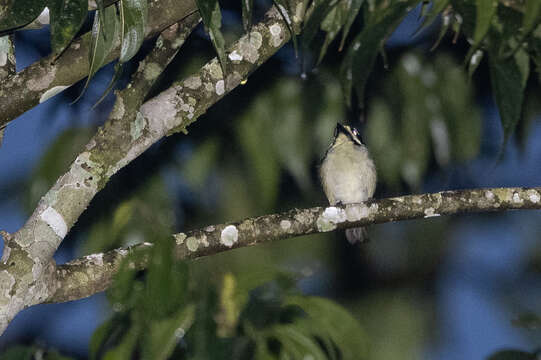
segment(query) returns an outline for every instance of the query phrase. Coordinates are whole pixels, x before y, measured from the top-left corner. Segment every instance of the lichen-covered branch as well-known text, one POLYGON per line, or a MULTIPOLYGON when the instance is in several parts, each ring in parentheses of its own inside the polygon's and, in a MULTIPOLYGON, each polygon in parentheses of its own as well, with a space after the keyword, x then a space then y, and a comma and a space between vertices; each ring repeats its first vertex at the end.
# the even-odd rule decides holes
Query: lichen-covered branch
MULTIPOLYGON (((126 89, 117 93, 116 109, 104 127, 100 129, 87 148, 74 162, 67 173, 63 175, 42 199, 24 226, 16 234, 0 233, 4 238, 4 250, 0 265, 0 333, 4 330, 15 315, 24 308, 41 302, 57 290, 59 283, 54 280, 56 267, 52 257, 56 249, 74 223, 93 197, 105 182, 103 178, 104 164, 93 158, 93 148, 104 144, 103 138, 110 138, 109 145, 113 146, 113 139, 119 142, 118 147, 134 138, 140 136, 140 116, 135 115, 151 87, 163 70, 176 54, 186 38, 200 21, 198 13, 194 13, 179 24, 173 25, 164 31, 158 39, 154 49, 141 63, 130 84, 126 89)), ((99 151, 114 151, 110 146, 99 151)))
MULTIPOLYGON (((90 42, 90 34, 86 33, 80 38, 75 40, 65 52, 55 61, 53 56, 46 57, 24 69, 20 72, 3 80, 0 89, 0 127, 6 124, 28 110, 62 91, 88 75, 88 57, 90 42)), ((173 0, 155 0, 149 2, 149 11, 148 23, 145 30, 147 38, 154 36, 169 26, 198 11, 194 0, 177 1, 173 0)), ((119 45, 107 58, 107 63, 117 58, 120 52, 119 45)))
MULTIPOLYGON (((278 214, 267 215, 219 225, 212 225, 199 229, 173 235, 177 259, 191 259, 214 254, 236 248, 251 246, 273 241, 305 235, 374 224, 465 213, 503 211, 513 209, 541 209, 541 187, 535 188, 497 188, 451 191, 371 200, 365 203, 341 206, 294 209, 278 214)), ((47 302, 59 302, 75 300, 89 296, 108 288, 123 259, 132 251, 149 251, 152 244, 145 243, 126 249, 119 249, 102 254, 93 254, 57 267, 56 279, 60 284, 57 292, 48 297, 47 302)), ((147 259, 139 256, 133 259, 144 259, 133 265, 139 269, 145 268, 147 259)))
MULTIPOLYGON (((139 109, 144 91, 133 89, 139 86, 143 89, 150 85, 163 71, 164 63, 146 60, 136 74, 132 86, 119 93, 113 109, 107 122, 101 127, 72 164, 69 169, 42 198, 33 213, 22 228, 13 235, 6 234, 4 253, 0 265, 0 331, 4 330, 11 319, 23 308, 41 302, 57 291, 60 283, 54 280, 55 268, 52 257, 58 246, 98 191, 103 188, 111 176, 138 156, 154 143, 167 135, 184 129, 209 107, 238 85, 254 70, 289 40, 290 36, 287 25, 276 9, 272 8, 267 14, 264 21, 253 27, 252 31, 234 43, 229 52, 228 73, 224 80, 221 68, 216 58, 209 62, 196 74, 181 82, 174 83, 170 88, 144 104, 139 109)), ((165 41, 165 37, 157 42, 157 54, 165 41)), ((300 22, 303 15, 299 13, 293 16, 293 21, 300 22)), ((302 0, 297 1, 297 9, 304 9, 302 0)), ((171 46, 180 45, 183 41, 173 41, 171 46)))
MULTIPOLYGON (((15 49, 13 38, 13 35, 6 35, 1 37, 0 38, 0 81, 4 81, 7 77, 16 74, 15 49)), ((0 125, 0 147, 2 144, 3 138, 6 126, 4 125, 0 125)))

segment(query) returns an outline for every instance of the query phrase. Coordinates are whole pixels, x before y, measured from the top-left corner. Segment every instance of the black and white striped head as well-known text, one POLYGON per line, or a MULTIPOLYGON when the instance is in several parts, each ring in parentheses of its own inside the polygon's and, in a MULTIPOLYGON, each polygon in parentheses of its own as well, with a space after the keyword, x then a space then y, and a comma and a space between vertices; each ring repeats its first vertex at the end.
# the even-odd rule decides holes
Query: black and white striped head
POLYGON ((364 146, 361 141, 360 135, 357 129, 353 127, 347 125, 343 125, 339 123, 337 123, 334 136, 334 144, 336 145, 342 143, 348 142, 352 142, 357 145, 364 146))

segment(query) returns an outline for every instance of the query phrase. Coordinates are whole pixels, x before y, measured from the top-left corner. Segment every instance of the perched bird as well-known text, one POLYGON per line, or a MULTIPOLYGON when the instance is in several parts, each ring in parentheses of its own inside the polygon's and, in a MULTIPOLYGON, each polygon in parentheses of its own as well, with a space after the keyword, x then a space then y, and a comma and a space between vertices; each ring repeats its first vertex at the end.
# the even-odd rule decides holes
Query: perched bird
MULTIPOLYGON (((356 129, 349 126, 338 123, 335 130, 334 139, 327 151, 323 159, 320 169, 320 177, 324 191, 331 205, 358 203, 363 202, 372 197, 375 191, 377 178, 374 164, 365 145, 361 142, 359 134, 356 129)), ((364 228, 346 229, 346 238, 351 243, 359 242, 366 238, 366 234, 364 228)))

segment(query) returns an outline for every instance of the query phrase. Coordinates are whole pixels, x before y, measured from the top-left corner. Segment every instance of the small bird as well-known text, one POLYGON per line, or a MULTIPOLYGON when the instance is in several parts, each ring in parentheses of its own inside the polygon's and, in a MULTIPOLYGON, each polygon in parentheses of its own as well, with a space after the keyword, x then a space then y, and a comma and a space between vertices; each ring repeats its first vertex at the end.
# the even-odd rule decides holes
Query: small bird
MULTIPOLYGON (((358 203, 363 202, 371 198, 375 191, 377 178, 375 166, 365 145, 361 142, 359 134, 356 129, 349 126, 338 123, 335 130, 334 139, 327 151, 323 159, 320 169, 320 177, 324 192, 331 205, 358 203)), ((346 229, 346 238, 351 243, 360 242, 366 239, 366 232, 364 228, 346 229)))

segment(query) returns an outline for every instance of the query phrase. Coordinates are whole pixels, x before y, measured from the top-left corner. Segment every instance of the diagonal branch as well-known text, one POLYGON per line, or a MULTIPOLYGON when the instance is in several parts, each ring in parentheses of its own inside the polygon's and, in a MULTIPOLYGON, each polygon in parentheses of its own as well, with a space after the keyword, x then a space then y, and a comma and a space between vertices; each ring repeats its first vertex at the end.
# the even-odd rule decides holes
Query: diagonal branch
MULTIPOLYGON (((0 127, 19 116, 33 107, 55 95, 87 76, 89 68, 88 57, 90 42, 90 33, 87 33, 75 40, 55 63, 54 56, 48 56, 22 70, 17 74, 4 80, 0 89, 0 127)), ((197 11, 194 0, 155 0, 149 2, 149 10, 148 23, 145 30, 145 37, 149 38, 156 35, 169 26, 178 22, 197 11)), ((120 52, 120 43, 108 56, 106 63, 112 61, 118 57, 120 52)))
MULTIPOLYGON (((192 259, 215 254, 232 249, 246 247, 298 236, 374 224, 465 213, 504 211, 514 209, 541 209, 541 187, 536 188, 494 188, 440 192, 428 194, 403 196, 369 201, 365 203, 337 207, 296 209, 281 213, 246 219, 242 221, 216 225, 173 235, 177 259, 192 259)), ((120 267, 121 261, 134 251, 140 251, 149 254, 153 244, 144 243, 125 249, 118 249, 105 253, 90 255, 57 267, 56 279, 60 284, 56 293, 52 294, 46 301, 51 303, 69 301, 87 297, 107 289, 111 284, 114 276, 120 267)), ((130 258, 137 269, 143 269, 147 266, 148 256, 130 258)))

